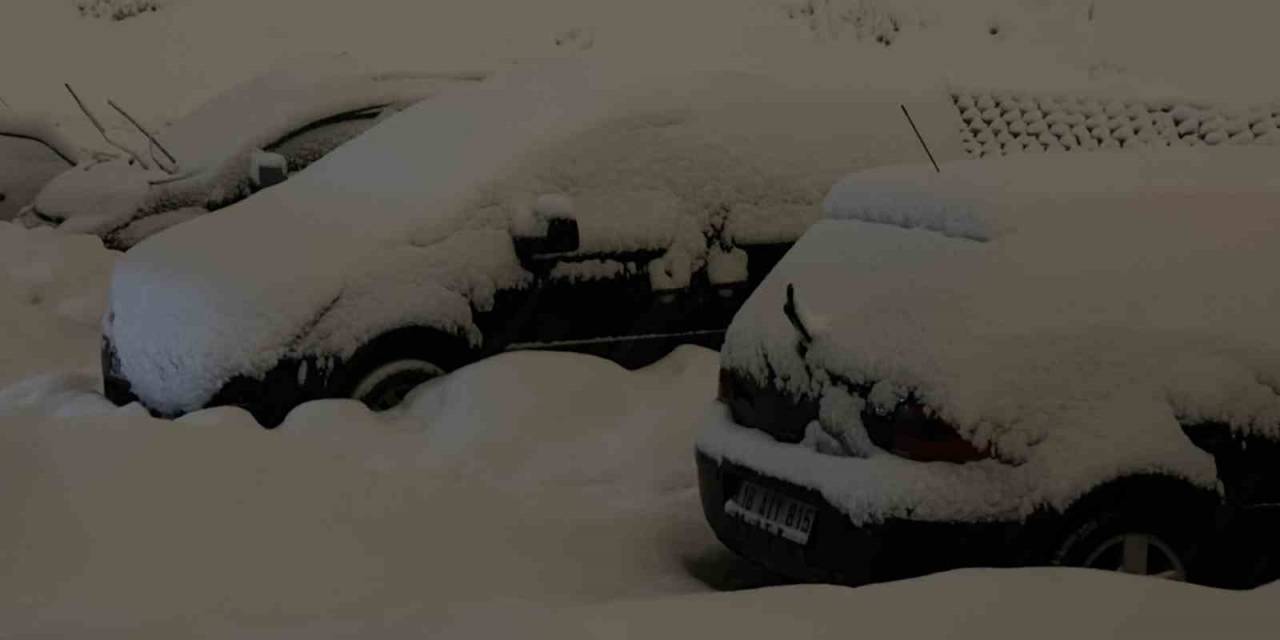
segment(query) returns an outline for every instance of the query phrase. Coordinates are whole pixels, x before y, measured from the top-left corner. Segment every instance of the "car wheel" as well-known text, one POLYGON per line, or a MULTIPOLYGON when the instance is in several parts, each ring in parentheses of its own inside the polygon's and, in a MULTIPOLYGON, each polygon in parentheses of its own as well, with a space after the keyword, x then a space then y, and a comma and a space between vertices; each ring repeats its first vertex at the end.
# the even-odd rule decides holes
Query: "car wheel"
POLYGON ((341 368, 341 373, 332 381, 328 397, 340 397, 357 399, 376 411, 386 410, 398 404, 418 385, 457 369, 476 360, 479 355, 464 338, 443 331, 422 327, 405 327, 384 333, 363 345, 341 368))
POLYGON ((1067 511, 1048 564, 1106 570, 1180 581, 1194 581, 1198 574, 1198 557, 1207 544, 1214 521, 1214 500, 1212 495, 1173 479, 1155 478, 1139 478, 1112 484, 1079 501, 1067 511))
POLYGON ((390 362, 375 369, 361 379, 353 390, 352 397, 362 402, 373 411, 383 411, 398 405, 414 388, 445 373, 443 369, 425 360, 407 359, 390 362))

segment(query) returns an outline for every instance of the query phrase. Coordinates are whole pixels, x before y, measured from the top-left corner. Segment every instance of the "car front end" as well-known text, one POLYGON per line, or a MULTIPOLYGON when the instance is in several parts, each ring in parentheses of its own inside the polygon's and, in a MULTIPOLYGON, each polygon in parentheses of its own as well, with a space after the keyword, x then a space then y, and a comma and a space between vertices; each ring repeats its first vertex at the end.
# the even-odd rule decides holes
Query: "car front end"
POLYGON ((103 236, 115 229, 129 223, 145 205, 151 189, 150 180, 165 174, 158 172, 145 170, 126 160, 118 159, 85 163, 63 172, 48 183, 19 217, 18 222, 29 228, 44 226, 58 228, 69 233, 86 233, 103 236))

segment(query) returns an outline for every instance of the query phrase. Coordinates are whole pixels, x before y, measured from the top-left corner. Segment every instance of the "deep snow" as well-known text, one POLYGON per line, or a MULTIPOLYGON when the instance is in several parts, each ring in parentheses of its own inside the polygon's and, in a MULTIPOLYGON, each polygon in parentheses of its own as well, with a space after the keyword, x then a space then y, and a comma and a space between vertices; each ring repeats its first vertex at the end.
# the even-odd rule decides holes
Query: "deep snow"
MULTIPOLYGON (((997 637, 1272 637, 1276 586, 1245 594, 1079 571, 968 571, 854 590, 800 586, 715 594, 703 583, 751 585, 764 582, 709 538, 690 485, 692 426, 703 419, 715 367, 712 354, 690 350, 632 376, 587 358, 520 354, 485 363, 421 392, 401 419, 376 419, 352 403, 326 402, 301 407, 284 429, 265 433, 237 410, 200 411, 176 423, 152 421, 135 407, 115 410, 96 392, 98 324, 113 256, 92 239, 30 233, 0 224, 0 309, 7 321, 0 345, 0 502, 9 517, 0 537, 0 636, 159 638, 188 637, 717 637, 997 637), (595 403, 657 386, 620 414, 595 403), (531 380, 547 384, 506 407, 496 390, 526 387, 531 380), (529 421, 520 411, 551 409, 546 421, 529 421), (565 460, 592 463, 580 473, 565 460), (649 410, 677 406, 660 417, 649 410)), ((551 56, 641 57, 656 65, 806 67, 813 82, 857 76, 872 84, 988 86, 1043 90, 1120 87, 1158 95, 1271 100, 1276 6, 1251 0, 1214 3, 1162 0, 1061 2, 894 0, 648 2, 576 0, 509 2, 179 0, 123 22, 81 18, 70 1, 7 0, 0 10, 0 60, 7 61, 0 98, 14 107, 54 114, 84 142, 96 140, 60 85, 68 80, 96 104, 112 96, 156 129, 223 90, 294 55, 343 48, 388 66, 448 70, 505 67, 520 58, 551 56), (879 42, 891 13, 904 24, 887 47, 879 42)))

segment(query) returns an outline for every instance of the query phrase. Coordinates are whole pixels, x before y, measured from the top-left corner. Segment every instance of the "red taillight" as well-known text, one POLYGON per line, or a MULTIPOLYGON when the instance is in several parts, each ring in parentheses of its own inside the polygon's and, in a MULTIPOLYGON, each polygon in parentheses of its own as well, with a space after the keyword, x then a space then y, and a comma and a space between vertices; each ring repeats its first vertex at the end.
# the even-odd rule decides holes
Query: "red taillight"
POLYGON ((931 415, 916 401, 903 401, 891 414, 884 416, 864 416, 864 423, 871 439, 877 446, 898 456, 921 462, 943 461, 957 463, 971 462, 992 457, 989 451, 979 449, 963 438, 949 425, 935 416, 931 415))

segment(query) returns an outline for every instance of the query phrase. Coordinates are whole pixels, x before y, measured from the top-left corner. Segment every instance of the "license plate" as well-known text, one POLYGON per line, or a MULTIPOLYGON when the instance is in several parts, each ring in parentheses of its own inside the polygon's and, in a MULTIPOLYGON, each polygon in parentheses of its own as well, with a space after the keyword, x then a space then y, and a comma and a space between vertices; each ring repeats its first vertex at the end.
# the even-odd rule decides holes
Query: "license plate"
POLYGON ((775 491, 750 482, 743 482, 734 497, 725 504, 726 513, 773 534, 802 545, 806 543, 810 535, 816 516, 815 508, 775 491))

